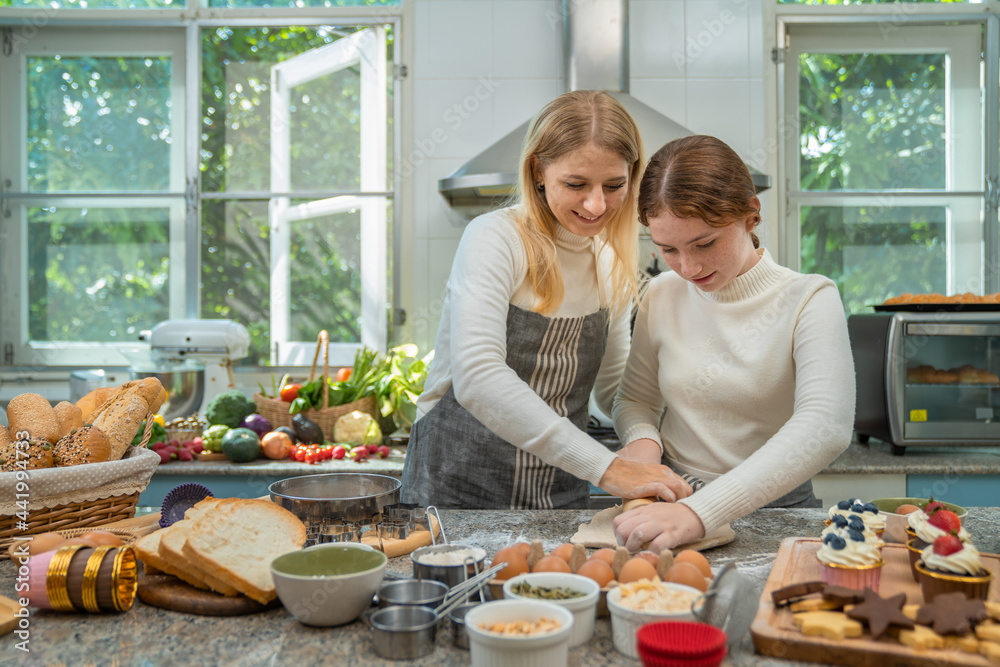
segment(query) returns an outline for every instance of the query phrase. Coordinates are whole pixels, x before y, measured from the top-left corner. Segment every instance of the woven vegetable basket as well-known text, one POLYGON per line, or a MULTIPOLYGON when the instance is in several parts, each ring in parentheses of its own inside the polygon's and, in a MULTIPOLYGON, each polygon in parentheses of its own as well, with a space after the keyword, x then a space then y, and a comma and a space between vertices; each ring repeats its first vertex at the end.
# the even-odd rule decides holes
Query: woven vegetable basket
POLYGON ((156 453, 146 448, 152 429, 152 414, 148 414, 140 445, 131 448, 121 460, 72 466, 0 473, 0 559, 6 558, 8 549, 13 542, 41 533, 79 528, 91 528, 133 517, 138 499, 149 482, 161 459, 156 453))
MULTIPOLYGON (((378 406, 375 396, 366 396, 356 401, 341 405, 302 411, 302 415, 319 425, 326 439, 333 440, 334 425, 339 418, 353 411, 365 412, 379 420, 378 406)), ((292 416, 288 411, 291 404, 256 393, 253 397, 258 413, 269 421, 273 427, 283 426, 292 427, 292 416)), ((322 403, 327 404, 329 393, 329 343, 327 331, 323 330, 319 334, 309 377, 309 382, 315 378, 319 356, 322 350, 323 367, 322 403)))

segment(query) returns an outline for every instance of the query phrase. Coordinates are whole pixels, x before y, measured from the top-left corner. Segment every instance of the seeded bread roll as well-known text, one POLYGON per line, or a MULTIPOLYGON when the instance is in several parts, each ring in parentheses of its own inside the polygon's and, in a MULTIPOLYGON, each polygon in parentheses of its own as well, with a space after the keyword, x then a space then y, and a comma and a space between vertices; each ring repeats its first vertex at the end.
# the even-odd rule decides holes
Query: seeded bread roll
POLYGON ((50 468, 54 466, 53 445, 47 441, 39 438, 30 438, 28 442, 28 453, 26 469, 31 469, 50 468))
POLYGON ((7 406, 7 413, 9 430, 15 433, 26 430, 30 438, 39 438, 54 444, 59 438, 59 426, 55 411, 49 401, 39 394, 31 393, 25 393, 14 397, 7 406))
POLYGON ((53 450, 55 465, 60 467, 108 461, 111 453, 111 447, 105 434, 97 427, 90 425, 75 429, 58 441, 53 450))
POLYGON ((83 426, 82 414, 82 410, 73 404, 66 401, 57 404, 54 409, 59 427, 60 438, 64 437, 74 429, 77 429, 83 426))
POLYGON ((0 425, 0 472, 8 472, 16 470, 15 464, 16 460, 16 453, 15 442, 10 436, 7 427, 0 425))

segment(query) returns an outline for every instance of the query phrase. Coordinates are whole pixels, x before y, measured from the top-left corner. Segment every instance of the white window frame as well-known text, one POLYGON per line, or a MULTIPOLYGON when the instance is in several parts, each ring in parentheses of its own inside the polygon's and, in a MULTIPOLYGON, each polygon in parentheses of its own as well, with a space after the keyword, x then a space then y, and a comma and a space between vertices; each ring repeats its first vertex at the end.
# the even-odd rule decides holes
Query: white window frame
MULTIPOLYGON (((1000 226, 997 215, 1000 198, 1000 120, 998 116, 998 74, 1000 70, 1000 2, 989 0, 977 5, 883 5, 810 7, 765 3, 766 42, 771 42, 775 76, 765 76, 766 89, 775 106, 770 106, 767 144, 776 148, 768 167, 778 174, 776 189, 767 198, 778 207, 779 262, 796 269, 800 267, 800 206, 821 205, 835 201, 838 206, 878 203, 888 197, 897 205, 937 205, 949 207, 949 285, 962 288, 978 284, 984 293, 1000 292, 1000 226), (985 41, 977 38, 970 44, 978 54, 981 46, 986 56, 982 68, 986 84, 979 82, 985 102, 959 107, 962 112, 971 106, 983 110, 985 120, 979 116, 971 127, 982 128, 975 162, 961 162, 954 152, 965 152, 971 145, 952 123, 950 167, 954 167, 947 189, 937 191, 804 193, 798 189, 798 150, 797 73, 798 51, 835 52, 836 48, 820 49, 813 43, 799 49, 794 41, 810 32, 876 29, 883 43, 899 31, 924 26, 931 34, 971 26, 985 33, 985 41), (958 224, 959 220, 967 222, 971 214, 974 224, 958 224), (962 169, 967 165, 978 172, 962 169)), ((946 46, 960 60, 967 60, 970 52, 953 43, 946 46)), ((912 45, 912 52, 929 52, 926 44, 912 45)), ((869 44, 862 51, 877 52, 877 46, 869 44)), ((953 99, 948 113, 955 112, 953 99)), ((848 53, 859 49, 841 49, 848 53)))
POLYGON ((184 109, 186 57, 184 34, 166 30, 145 30, 141 36, 126 28, 107 28, 100 31, 101 39, 94 39, 93 33, 61 28, 38 30, 31 39, 21 41, 11 57, 0 58, 0 80, 7 86, 16 86, 17 94, 0 96, 0 120, 4 118, 0 146, 11 147, 2 154, 10 157, 0 168, 0 182, 11 181, 9 192, 19 192, 18 197, 9 196, 3 205, 10 217, 1 214, 0 255, 3 265, 0 275, 0 303, 17 305, 5 306, 6 315, 0 319, 0 340, 13 345, 12 362, 19 366, 70 366, 84 363, 89 366, 120 365, 129 361, 121 353, 135 347, 135 341, 116 343, 94 343, 70 341, 30 341, 28 334, 27 266, 28 248, 27 209, 40 206, 111 208, 169 208, 170 230, 170 318, 183 318, 183 298, 187 285, 183 262, 186 219, 184 196, 184 143, 186 118, 183 113, 174 114, 171 123, 171 167, 168 190, 161 193, 91 193, 81 192, 29 193, 25 178, 27 174, 27 100, 26 62, 29 57, 57 54, 78 57, 126 57, 138 54, 170 57, 172 62, 171 101, 175 108, 184 109))
POLYGON ((981 27, 977 25, 945 26, 898 26, 890 32, 877 25, 846 26, 790 26, 785 75, 785 117, 795 118, 795 136, 798 137, 799 71, 797 65, 801 53, 885 53, 906 54, 947 53, 947 84, 946 191, 922 191, 907 189, 905 183, 898 184, 903 191, 857 191, 806 192, 798 189, 799 168, 801 155, 798 141, 787 141, 784 161, 789 189, 785 245, 793 251, 788 254, 790 265, 798 269, 801 262, 800 243, 801 209, 807 206, 837 206, 846 207, 864 205, 918 206, 939 206, 947 209, 947 288, 950 294, 958 287, 982 283, 981 192, 974 192, 982 183, 982 114, 979 100, 981 27), (978 99, 967 99, 972 92, 978 99))
MULTIPOLYGON (((389 330, 404 331, 405 315, 400 277, 410 256, 403 240, 406 234, 402 220, 410 186, 397 171, 387 178, 385 154, 388 140, 397 156, 410 123, 403 117, 403 97, 411 85, 405 81, 404 53, 409 53, 403 27, 412 23, 412 8, 407 0, 396 6, 350 7, 207 8, 206 0, 190 0, 189 6, 178 9, 116 10, 102 9, 44 9, 45 21, 38 23, 39 8, 0 8, 0 44, 24 42, 23 35, 29 29, 34 40, 38 30, 47 27, 85 28, 89 31, 161 28, 181 42, 187 61, 175 65, 174 85, 184 90, 201 84, 200 32, 222 26, 368 26, 383 42, 377 58, 366 58, 361 66, 380 68, 379 91, 363 85, 362 97, 380 96, 380 109, 368 102, 365 106, 387 116, 385 85, 393 87, 393 131, 387 140, 385 122, 375 130, 375 122, 367 122, 366 147, 381 142, 381 160, 364 159, 360 192, 331 192, 327 199, 334 208, 350 205, 361 209, 363 253, 374 246, 382 250, 374 256, 366 254, 363 270, 362 341, 358 344, 331 344, 331 364, 352 364, 354 351, 363 344, 382 350, 394 336, 389 330), (386 60, 385 25, 392 26, 394 43, 390 60, 386 60), (393 239, 387 239, 389 202, 392 206, 393 239), (388 255, 393 253, 393 275, 388 274, 388 255), (392 288, 392 304, 387 301, 388 288, 392 288)), ((272 199, 287 192, 204 192, 199 191, 200 109, 193 101, 174 118, 187 131, 175 136, 175 147, 182 147, 183 157, 172 162, 182 170, 180 187, 162 196, 174 210, 181 210, 179 234, 172 221, 171 254, 177 249, 182 260, 170 264, 187 281, 172 281, 170 318, 198 318, 200 310, 199 266, 201 261, 200 232, 201 202, 212 199, 272 199)), ((135 346, 111 343, 31 344, 27 339, 27 319, 0 316, 0 366, 19 374, 43 371, 48 367, 123 367, 131 362, 121 351, 135 346)), ((37 200, 24 194, 20 165, 4 159, 0 165, 0 307, 21 301, 23 244, 22 220, 14 220, 15 210, 37 200), (2 249, 16 242, 19 255, 12 263, 2 249)), ((311 364, 300 352, 316 344, 288 341, 276 346, 272 338, 271 363, 290 366, 311 364)), ((23 143, 23 124, 0 123, 0 157, 23 143)), ((0 95, 0 119, 11 117, 19 102, 9 95, 0 95)), ((145 198, 118 200, 122 206, 159 206, 158 202, 145 198)), ((0 57, 0 81, 9 81, 4 62, 0 57)), ((73 206, 75 200, 63 199, 60 205, 73 206)), ((139 52, 149 49, 144 41, 139 52)))
MULTIPOLYGON (((387 339, 387 320, 384 306, 387 294, 385 253, 378 250, 385 245, 387 226, 386 198, 343 195, 291 206, 289 197, 272 198, 269 208, 271 240, 271 317, 272 365, 305 365, 310 363, 315 351, 315 342, 296 342, 290 339, 290 223, 360 209, 362 335, 359 343, 330 343, 330 363, 337 365, 352 365, 355 352, 364 345, 379 350, 385 350, 387 339)), ((386 143, 387 109, 386 98, 380 89, 386 82, 386 37, 384 28, 380 26, 359 31, 328 45, 307 52, 271 67, 271 189, 278 192, 290 192, 290 93, 293 88, 355 65, 360 65, 360 187, 362 192, 381 191, 386 187, 386 143)))

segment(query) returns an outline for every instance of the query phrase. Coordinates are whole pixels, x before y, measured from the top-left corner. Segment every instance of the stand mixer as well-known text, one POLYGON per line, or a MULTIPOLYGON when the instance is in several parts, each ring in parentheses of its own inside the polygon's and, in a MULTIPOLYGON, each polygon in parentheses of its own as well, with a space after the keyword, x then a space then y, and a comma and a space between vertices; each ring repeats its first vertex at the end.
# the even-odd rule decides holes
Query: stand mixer
POLYGON ((231 320, 177 319, 163 321, 148 331, 141 332, 139 340, 149 343, 148 353, 140 356, 133 356, 130 371, 133 378, 155 376, 162 382, 168 394, 168 399, 160 409, 165 420, 188 416, 195 412, 202 414, 209 402, 219 394, 236 386, 232 362, 247 356, 250 342, 249 332, 243 325, 231 320))

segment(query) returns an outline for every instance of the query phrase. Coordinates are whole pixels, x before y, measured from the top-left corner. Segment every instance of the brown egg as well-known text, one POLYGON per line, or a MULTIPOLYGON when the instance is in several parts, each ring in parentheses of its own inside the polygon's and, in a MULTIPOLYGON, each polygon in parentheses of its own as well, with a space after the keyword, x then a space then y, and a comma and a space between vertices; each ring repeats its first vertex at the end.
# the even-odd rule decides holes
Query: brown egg
POLYGON ((28 546, 30 555, 36 555, 57 549, 67 539, 57 533, 53 532, 47 532, 33 536, 28 546))
POLYGON ((644 559, 656 568, 659 563, 659 554, 655 552, 647 550, 644 550, 637 553, 635 557, 644 559))
POLYGON ((494 577, 499 580, 505 580, 521 574, 529 572, 529 567, 525 556, 523 556, 515 545, 499 550, 492 560, 493 564, 497 564, 504 561, 508 563, 507 567, 499 571, 494 577))
POLYGON ((666 581, 692 587, 702 591, 707 590, 708 582, 701 572, 698 567, 688 562, 675 563, 666 574, 666 581))
POLYGON ((569 543, 564 543, 553 549, 549 555, 558 557, 560 558, 568 563, 572 553, 573 545, 569 543))
POLYGON ((568 562, 557 556, 550 555, 542 558, 537 562, 532 572, 560 572, 571 573, 568 562))
POLYGON ((902 504, 896 508, 895 513, 902 515, 906 515, 921 510, 918 506, 911 504, 902 504))
POLYGON ((711 568, 707 559, 704 555, 697 551, 691 550, 684 550, 674 555, 674 563, 689 563, 696 566, 700 571, 703 577, 709 579, 713 578, 711 568))
POLYGON ((656 568, 643 558, 633 557, 624 564, 619 572, 618 579, 619 583, 628 583, 642 579, 653 579, 657 577, 656 568))
POLYGON ((122 545, 121 539, 115 534, 108 531, 94 530, 83 534, 79 537, 89 541, 96 546, 106 546, 117 547, 122 545))
POLYGON ((590 558, 595 558, 604 561, 610 566, 614 560, 615 554, 615 550, 611 548, 601 548, 591 554, 590 558))
POLYGON ((583 563, 577 570, 577 574, 590 578, 603 588, 615 579, 612 567, 602 560, 592 557, 583 563))
POLYGON ((511 546, 516 549, 526 558, 527 558, 530 551, 530 544, 526 542, 518 542, 511 546))

